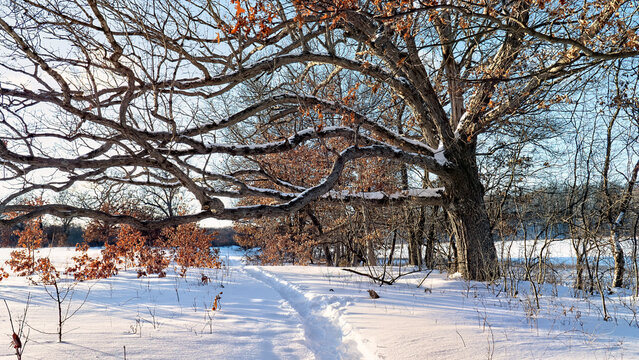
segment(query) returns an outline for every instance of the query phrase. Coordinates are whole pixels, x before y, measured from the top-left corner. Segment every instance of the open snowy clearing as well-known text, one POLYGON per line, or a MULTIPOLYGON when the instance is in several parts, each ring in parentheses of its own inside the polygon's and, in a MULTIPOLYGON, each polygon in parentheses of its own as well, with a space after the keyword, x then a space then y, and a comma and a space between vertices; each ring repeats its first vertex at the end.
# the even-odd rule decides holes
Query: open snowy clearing
MULTIPOLYGON (((85 303, 64 326, 63 344, 58 343, 55 333, 57 317, 56 305, 40 285, 33 285, 25 278, 11 277, 0 282, 0 297, 7 300, 15 321, 22 314, 29 294, 31 298, 26 320, 30 330, 24 359, 123 359, 125 346, 127 359, 511 359, 606 359, 639 358, 639 329, 630 309, 622 303, 630 304, 632 298, 610 295, 608 305, 614 321, 604 322, 601 315, 599 298, 575 299, 567 287, 542 288, 541 310, 535 314, 529 287, 522 282, 517 298, 509 298, 495 287, 448 278, 443 274, 422 272, 405 276, 396 285, 379 287, 366 278, 334 268, 310 266, 248 266, 241 263, 241 252, 227 247, 220 252, 228 266, 219 270, 191 270, 186 278, 180 278, 171 270, 166 278, 137 278, 135 270, 124 271, 110 279, 80 283, 75 287, 70 311, 85 303), (213 299, 221 292, 221 309, 212 312, 213 299), (201 284, 202 271, 213 280, 208 284, 201 284), (380 299, 370 299, 368 289, 373 289, 380 295, 380 299)), ((16 358, 9 346, 11 331, 4 304, 0 304, 0 345, 0 359, 16 358)), ((75 254, 71 248, 40 249, 41 256, 49 256, 60 269, 75 254)), ((0 249, 0 263, 5 262, 11 249, 0 249)))

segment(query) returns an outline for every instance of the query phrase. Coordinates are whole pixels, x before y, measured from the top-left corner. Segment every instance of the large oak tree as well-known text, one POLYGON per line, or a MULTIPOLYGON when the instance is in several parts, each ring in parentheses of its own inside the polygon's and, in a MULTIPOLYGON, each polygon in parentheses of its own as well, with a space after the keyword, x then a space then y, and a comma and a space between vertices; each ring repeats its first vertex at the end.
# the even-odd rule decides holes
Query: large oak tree
POLYGON ((560 100, 553 92, 565 81, 577 81, 580 74, 613 59, 638 55, 637 18, 632 1, 587 0, 578 2, 534 0, 431 1, 379 0, 260 0, 220 2, 201 0, 5 0, 0 7, 0 116, 0 159, 3 188, 0 212, 21 211, 25 215, 0 221, 6 226, 47 213, 60 217, 83 216, 151 229, 211 218, 230 220, 289 214, 315 201, 364 202, 387 205, 410 200, 418 204, 444 206, 456 239, 458 269, 466 278, 484 280, 495 278, 497 259, 477 166, 477 139, 495 126, 506 126, 513 118, 560 100), (201 212, 147 221, 127 215, 113 215, 96 209, 58 204, 38 206, 18 205, 19 197, 44 190, 59 192, 87 183, 113 183, 170 189, 183 188, 201 205, 201 212), (332 190, 351 161, 366 158, 386 158, 420 170, 428 178, 437 178, 439 189, 422 189, 422 182, 411 181, 411 188, 393 193, 332 190), (342 138, 349 146, 334 152, 328 174, 312 185, 293 184, 269 176, 254 159, 270 154, 287 152, 302 144, 319 147, 326 138, 342 138), (224 207, 218 196, 270 198, 274 201, 248 206, 224 207), (260 141, 273 123, 290 122, 289 131, 273 142, 260 141), (246 90, 262 86, 260 96, 244 96, 246 90), (249 160, 222 167, 224 161, 239 158, 249 160), (274 186, 262 185, 266 176, 274 186))

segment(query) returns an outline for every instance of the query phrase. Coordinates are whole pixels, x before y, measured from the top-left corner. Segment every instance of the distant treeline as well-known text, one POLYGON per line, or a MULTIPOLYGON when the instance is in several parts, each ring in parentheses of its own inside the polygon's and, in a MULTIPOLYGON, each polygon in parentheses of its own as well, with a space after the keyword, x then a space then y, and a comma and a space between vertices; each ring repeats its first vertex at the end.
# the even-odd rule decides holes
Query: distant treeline
MULTIPOLYGON (((43 242, 43 246, 48 247, 73 247, 80 243, 84 243, 84 229, 79 226, 64 227, 59 225, 45 225, 43 229, 47 240, 43 242)), ((237 245, 234 239, 235 231, 231 227, 226 228, 208 228, 207 233, 217 233, 216 237, 212 244, 215 247, 237 245)), ((17 227, 12 229, 0 229, 0 247, 16 247, 18 242, 18 238, 13 232, 22 228, 17 227)), ((97 246, 102 245, 90 243, 89 246, 97 246)))
POLYGON ((213 246, 218 247, 227 246, 238 245, 235 240, 234 237, 236 233, 230 226, 226 228, 209 228, 208 231, 211 232, 218 232, 213 242, 213 246))

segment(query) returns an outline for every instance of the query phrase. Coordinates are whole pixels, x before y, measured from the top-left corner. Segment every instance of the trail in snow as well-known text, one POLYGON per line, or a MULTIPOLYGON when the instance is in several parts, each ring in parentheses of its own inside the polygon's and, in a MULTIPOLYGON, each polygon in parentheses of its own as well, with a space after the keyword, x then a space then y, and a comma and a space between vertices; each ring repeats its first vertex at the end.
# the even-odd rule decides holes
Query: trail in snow
MULTIPOLYGON (((312 360, 317 356, 308 348, 302 320, 276 290, 241 270, 241 256, 225 250, 222 254, 231 266, 223 269, 192 269, 182 278, 169 267, 167 277, 138 278, 135 270, 124 270, 112 278, 78 283, 74 289, 73 300, 64 303, 63 308, 70 303, 72 312, 87 297, 81 309, 65 323, 63 343, 58 343, 55 335, 57 320, 57 308, 43 287, 30 283, 26 277, 11 276, 0 283, 0 360, 16 359, 9 345, 11 328, 2 299, 7 300, 15 321, 22 316, 27 296, 32 297, 26 321, 31 330, 23 359, 122 359, 125 345, 128 359, 165 359, 294 360, 312 360), (221 295, 221 308, 213 313, 210 309, 217 294, 221 295), (212 280, 209 284, 203 284, 200 279, 204 273, 212 280)), ((76 254, 73 248, 43 249, 57 268, 67 267, 70 258, 76 254)), ((0 265, 4 265, 12 249, 0 249, 0 265)), ((91 257, 99 253, 99 249, 91 249, 91 257)))
POLYGON ((308 348, 313 352, 317 359, 333 360, 338 359, 377 359, 373 352, 368 349, 354 329, 343 320, 343 311, 350 299, 336 296, 310 295, 299 287, 270 273, 259 267, 248 266, 242 268, 247 274, 260 281, 277 291, 288 304, 298 313, 303 325, 308 348))
MULTIPOLYGON (((129 359, 225 359, 234 360, 417 359, 568 359, 639 358, 639 327, 636 323, 637 300, 628 289, 606 297, 608 309, 615 321, 603 322, 599 295, 575 298, 573 289, 551 283, 539 288, 541 309, 531 316, 530 307, 535 300, 527 282, 521 282, 518 297, 506 297, 498 286, 450 279, 444 274, 417 273, 405 276, 392 286, 378 287, 367 278, 344 272, 339 268, 312 266, 246 266, 242 263, 243 253, 237 247, 220 250, 225 266, 221 269, 190 269, 184 278, 170 268, 166 277, 138 278, 135 270, 125 270, 113 278, 77 283, 71 309, 75 309, 88 291, 88 297, 80 311, 65 324, 64 343, 58 343, 55 335, 57 308, 42 286, 33 284, 25 277, 12 276, 0 282, 0 299, 6 299, 15 320, 23 314, 26 300, 30 293, 31 301, 26 321, 31 330, 24 359, 123 359, 124 345, 129 359), (221 297, 221 308, 213 312, 212 304, 218 293, 221 297), (373 287, 380 294, 380 299, 371 299, 366 292, 373 287), (203 285, 201 274, 207 275, 212 282, 203 285)), ((9 344, 11 329, 5 309, 0 309, 0 359, 16 359, 9 344)), ((40 250, 59 268, 65 268, 75 253, 74 248, 53 248, 40 250)), ((13 249, 0 249, 0 265, 4 265, 13 249)), ((552 248, 554 259, 563 254, 552 248)), ((101 249, 90 249, 92 257, 101 249)))

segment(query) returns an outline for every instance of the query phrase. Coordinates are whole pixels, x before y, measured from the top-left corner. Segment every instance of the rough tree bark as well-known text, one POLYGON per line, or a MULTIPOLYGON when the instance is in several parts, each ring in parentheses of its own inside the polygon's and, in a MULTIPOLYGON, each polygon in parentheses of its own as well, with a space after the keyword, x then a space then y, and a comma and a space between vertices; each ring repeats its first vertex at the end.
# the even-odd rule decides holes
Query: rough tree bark
POLYGON ((423 208, 419 208, 409 212, 408 212, 412 217, 416 217, 416 219, 410 219, 409 222, 411 226, 409 230, 409 264, 420 267, 423 265, 422 248, 425 233, 424 229, 425 225, 425 212, 423 208))
POLYGON ((424 264, 427 268, 432 269, 435 267, 435 252, 436 230, 435 225, 438 215, 439 211, 439 207, 435 206, 432 211, 433 217, 430 222, 427 234, 426 235, 426 244, 424 258, 424 264))
POLYGON ((475 144, 457 148, 458 152, 454 158, 458 162, 458 166, 451 172, 450 176, 441 177, 442 181, 446 184, 448 201, 444 208, 449 218, 456 245, 456 269, 465 276, 472 279, 487 280, 494 280, 498 275, 498 266, 496 249, 494 243, 489 220, 484 201, 484 188, 480 180, 475 158, 475 144))

